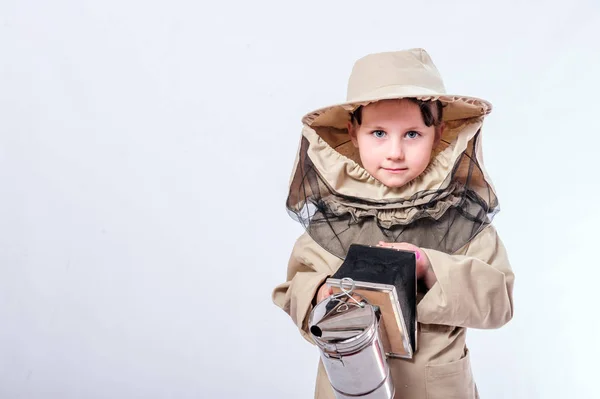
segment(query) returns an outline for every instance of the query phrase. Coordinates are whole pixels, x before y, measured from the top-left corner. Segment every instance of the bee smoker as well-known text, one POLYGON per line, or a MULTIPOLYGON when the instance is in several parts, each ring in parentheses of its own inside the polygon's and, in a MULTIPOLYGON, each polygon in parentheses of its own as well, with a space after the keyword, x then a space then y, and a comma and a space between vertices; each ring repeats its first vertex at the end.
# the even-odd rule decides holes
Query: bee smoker
POLYGON ((341 286, 342 292, 327 298, 316 305, 309 316, 308 325, 313 339, 317 346, 329 380, 334 390, 337 399, 392 399, 395 392, 382 339, 385 335, 381 331, 381 315, 378 307, 370 304, 363 298, 353 293, 354 281, 348 278, 344 278, 341 286))

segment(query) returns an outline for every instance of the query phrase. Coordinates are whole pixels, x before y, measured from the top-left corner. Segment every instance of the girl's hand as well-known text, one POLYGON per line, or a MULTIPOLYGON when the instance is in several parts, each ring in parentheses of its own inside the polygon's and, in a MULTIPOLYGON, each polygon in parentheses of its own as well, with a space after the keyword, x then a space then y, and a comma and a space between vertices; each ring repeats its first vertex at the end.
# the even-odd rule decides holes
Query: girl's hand
POLYGON ((388 243, 382 241, 376 246, 414 252, 416 257, 416 271, 417 279, 424 279, 425 285, 430 289, 437 280, 429 259, 426 254, 413 244, 405 243, 388 243))
POLYGON ((323 284, 319 289, 317 293, 316 302, 317 304, 328 297, 332 295, 333 293, 332 287, 325 283, 323 283, 323 284))

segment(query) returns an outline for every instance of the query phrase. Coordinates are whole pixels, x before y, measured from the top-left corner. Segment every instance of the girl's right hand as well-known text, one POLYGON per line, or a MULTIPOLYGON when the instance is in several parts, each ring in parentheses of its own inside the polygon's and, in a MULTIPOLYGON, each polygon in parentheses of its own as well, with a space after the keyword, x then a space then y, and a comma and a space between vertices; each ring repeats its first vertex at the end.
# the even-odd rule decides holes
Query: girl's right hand
POLYGON ((318 303, 325 299, 333 294, 332 286, 331 288, 327 283, 323 283, 322 285, 317 292, 316 303, 318 303))

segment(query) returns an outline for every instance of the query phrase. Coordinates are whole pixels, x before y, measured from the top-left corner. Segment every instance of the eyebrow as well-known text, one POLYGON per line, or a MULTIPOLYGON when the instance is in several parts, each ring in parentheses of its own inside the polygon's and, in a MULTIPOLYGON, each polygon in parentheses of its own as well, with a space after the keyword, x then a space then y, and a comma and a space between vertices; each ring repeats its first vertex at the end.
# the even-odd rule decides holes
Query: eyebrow
MULTIPOLYGON (((378 125, 370 126, 371 125, 366 125, 364 126, 370 130, 385 130, 387 129, 383 127, 378 125)), ((404 130, 406 131, 417 130, 421 130, 422 128, 423 127, 413 126, 406 129, 404 130)))

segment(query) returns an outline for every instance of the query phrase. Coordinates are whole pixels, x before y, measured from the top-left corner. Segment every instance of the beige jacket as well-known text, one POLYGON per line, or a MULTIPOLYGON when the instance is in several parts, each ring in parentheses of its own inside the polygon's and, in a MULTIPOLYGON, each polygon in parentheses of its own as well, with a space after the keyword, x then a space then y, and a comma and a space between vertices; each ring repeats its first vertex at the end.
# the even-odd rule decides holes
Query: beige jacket
MULTIPOLYGON (((512 293, 514 277, 504 247, 493 226, 489 225, 466 246, 453 255, 423 248, 430 260, 438 281, 421 299, 417 308, 419 327, 418 335, 419 348, 412 360, 388 359, 396 392, 396 397, 416 399, 457 398, 466 399, 478 397, 471 369, 468 350, 465 341, 467 328, 491 329, 500 327, 509 321, 513 314, 512 293)), ((286 282, 276 287, 273 293, 274 303, 290 315, 304 337, 313 343, 307 331, 307 319, 312 307, 312 301, 319 286, 340 267, 342 260, 325 251, 304 233, 296 242, 289 263, 286 282)), ((319 365, 314 398, 335 398, 322 364, 319 365)))
MULTIPOLYGON (((360 164, 360 159, 343 126, 334 126, 316 112, 314 118, 308 118, 303 127, 298 154, 292 173, 287 206, 307 228, 307 232, 296 241, 289 262, 286 281, 274 289, 273 296, 274 303, 289 314, 303 336, 311 343, 307 328, 307 320, 318 287, 340 267, 350 243, 376 245, 379 240, 385 240, 382 231, 397 231, 397 240, 409 242, 422 248, 429 258, 438 281, 418 299, 417 313, 419 347, 412 360, 389 359, 397 398, 412 399, 461 398, 466 399, 478 397, 470 366, 469 353, 465 342, 466 328, 492 329, 502 326, 513 317, 512 293, 514 277, 505 249, 490 220, 499 207, 492 183, 483 166, 481 140, 483 117, 447 120, 442 139, 433 152, 428 169, 416 179, 399 188, 389 188, 374 179, 360 164), (463 195, 457 188, 470 190, 468 198, 463 195)), ((321 363, 314 393, 316 398, 335 398, 321 363)))

